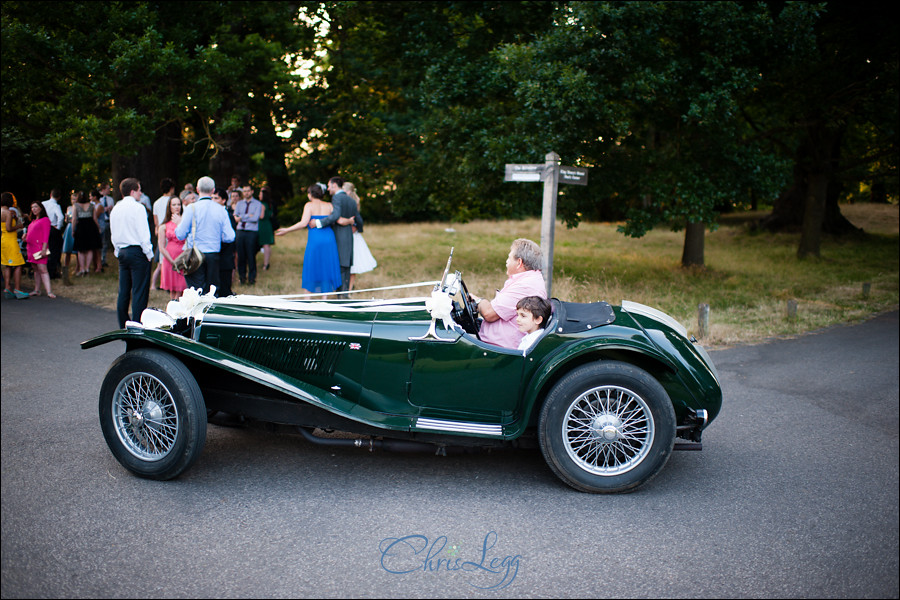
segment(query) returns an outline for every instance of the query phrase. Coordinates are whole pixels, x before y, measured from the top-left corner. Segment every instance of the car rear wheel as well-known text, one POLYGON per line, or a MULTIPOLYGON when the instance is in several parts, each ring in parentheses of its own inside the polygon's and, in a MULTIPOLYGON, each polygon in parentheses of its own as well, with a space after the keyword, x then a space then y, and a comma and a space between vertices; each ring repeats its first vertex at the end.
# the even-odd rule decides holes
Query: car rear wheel
POLYGON ((205 403, 198 385, 187 367, 174 356, 155 349, 138 349, 124 354, 114 361, 107 373, 101 388, 99 406, 101 428, 107 443, 114 456, 128 470, 141 477, 164 480, 176 477, 196 461, 205 443, 207 423, 205 403))
POLYGON ((628 363, 606 361, 579 367, 561 379, 550 391, 540 413, 539 438, 542 452, 548 465, 565 482, 577 490, 594 493, 611 493, 631 491, 656 475, 666 463, 673 449, 676 427, 674 410, 665 389, 649 373, 628 363))

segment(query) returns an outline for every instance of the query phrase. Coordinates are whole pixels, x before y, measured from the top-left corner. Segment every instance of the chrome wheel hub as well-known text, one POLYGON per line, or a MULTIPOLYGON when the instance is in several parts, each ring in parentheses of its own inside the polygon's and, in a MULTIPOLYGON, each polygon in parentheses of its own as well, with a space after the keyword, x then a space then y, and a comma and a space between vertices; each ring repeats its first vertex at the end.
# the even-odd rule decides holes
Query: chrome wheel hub
POLYGON ((619 429, 621 422, 615 415, 607 414, 598 415, 593 421, 592 426, 592 433, 597 443, 610 443, 620 438, 620 433, 619 429))

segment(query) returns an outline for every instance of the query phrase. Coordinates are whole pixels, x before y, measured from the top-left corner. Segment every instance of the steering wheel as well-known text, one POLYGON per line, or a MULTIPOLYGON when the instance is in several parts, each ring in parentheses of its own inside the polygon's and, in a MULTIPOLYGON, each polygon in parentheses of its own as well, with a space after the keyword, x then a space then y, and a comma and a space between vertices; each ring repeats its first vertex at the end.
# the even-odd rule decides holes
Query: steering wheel
POLYGON ((462 305, 454 300, 453 305, 453 317, 455 321, 461 325, 466 332, 476 336, 480 341, 478 330, 478 324, 475 316, 476 312, 474 305, 471 302, 467 288, 464 282, 460 278, 461 288, 462 305))

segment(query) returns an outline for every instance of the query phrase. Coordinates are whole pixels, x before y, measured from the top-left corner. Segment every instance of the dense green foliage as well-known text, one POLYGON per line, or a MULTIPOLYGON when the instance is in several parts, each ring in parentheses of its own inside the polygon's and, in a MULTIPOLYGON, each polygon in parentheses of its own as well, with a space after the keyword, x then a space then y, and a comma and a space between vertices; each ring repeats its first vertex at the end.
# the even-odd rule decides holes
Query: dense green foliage
POLYGON ((893 20, 831 3, 648 2, 343 2, 6 2, 2 3, 3 187, 29 196, 135 174, 153 186, 163 175, 185 182, 207 172, 224 184, 234 173, 258 185, 267 182, 288 201, 281 209, 283 222, 300 215, 307 185, 338 173, 358 185, 369 221, 521 217, 540 213, 540 185, 503 183, 505 163, 541 163, 549 150, 560 154, 563 164, 590 168, 589 186, 560 186, 559 214, 571 227, 583 220, 623 220, 622 233, 639 237, 657 225, 687 230, 686 249, 694 236, 692 264, 702 264, 702 236, 722 212, 749 205, 772 204, 801 216, 785 226, 811 222, 822 210, 805 213, 806 198, 845 195, 859 196, 860 182, 880 198, 897 196, 897 25, 893 20))
MULTIPOLYGON (((216 168, 216 161, 234 157, 233 171, 246 177, 257 167, 255 154, 269 152, 275 127, 297 117, 291 64, 286 59, 312 40, 307 28, 296 25, 297 5, 283 2, 6 2, 2 3, 3 188, 19 186, 19 192, 46 193, 50 187, 84 187, 111 176, 115 157, 132 158, 147 147, 155 150, 148 160, 162 175, 189 181, 216 168)), ((145 189, 154 191, 159 178, 149 176, 147 165, 134 165, 146 182, 145 189)), ((285 147, 280 149, 282 170, 285 147)))

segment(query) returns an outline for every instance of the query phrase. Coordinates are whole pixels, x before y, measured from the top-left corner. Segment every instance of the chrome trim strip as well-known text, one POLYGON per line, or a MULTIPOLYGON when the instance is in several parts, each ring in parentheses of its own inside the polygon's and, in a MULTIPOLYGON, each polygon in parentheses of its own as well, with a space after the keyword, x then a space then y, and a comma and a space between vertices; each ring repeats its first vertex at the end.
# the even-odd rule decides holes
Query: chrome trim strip
POLYGON ((371 337, 371 331, 361 332, 352 332, 333 330, 324 330, 304 328, 297 328, 266 325, 258 325, 247 323, 233 323, 219 322, 208 318, 203 321, 204 325, 223 327, 235 327, 245 329, 260 329, 284 332, 332 335, 350 337, 371 337))
POLYGON ((415 428, 422 429, 444 431, 450 431, 464 433, 472 433, 502 436, 502 426, 490 424, 461 422, 436 419, 418 418, 414 426, 415 428))
POLYGON ((293 312, 327 312, 331 313, 340 312, 362 313, 375 312, 411 312, 425 310, 425 302, 430 298, 424 297, 416 297, 400 299, 378 300, 305 300, 279 296, 258 296, 243 295, 217 299, 213 302, 217 306, 240 306, 283 310, 293 312))

